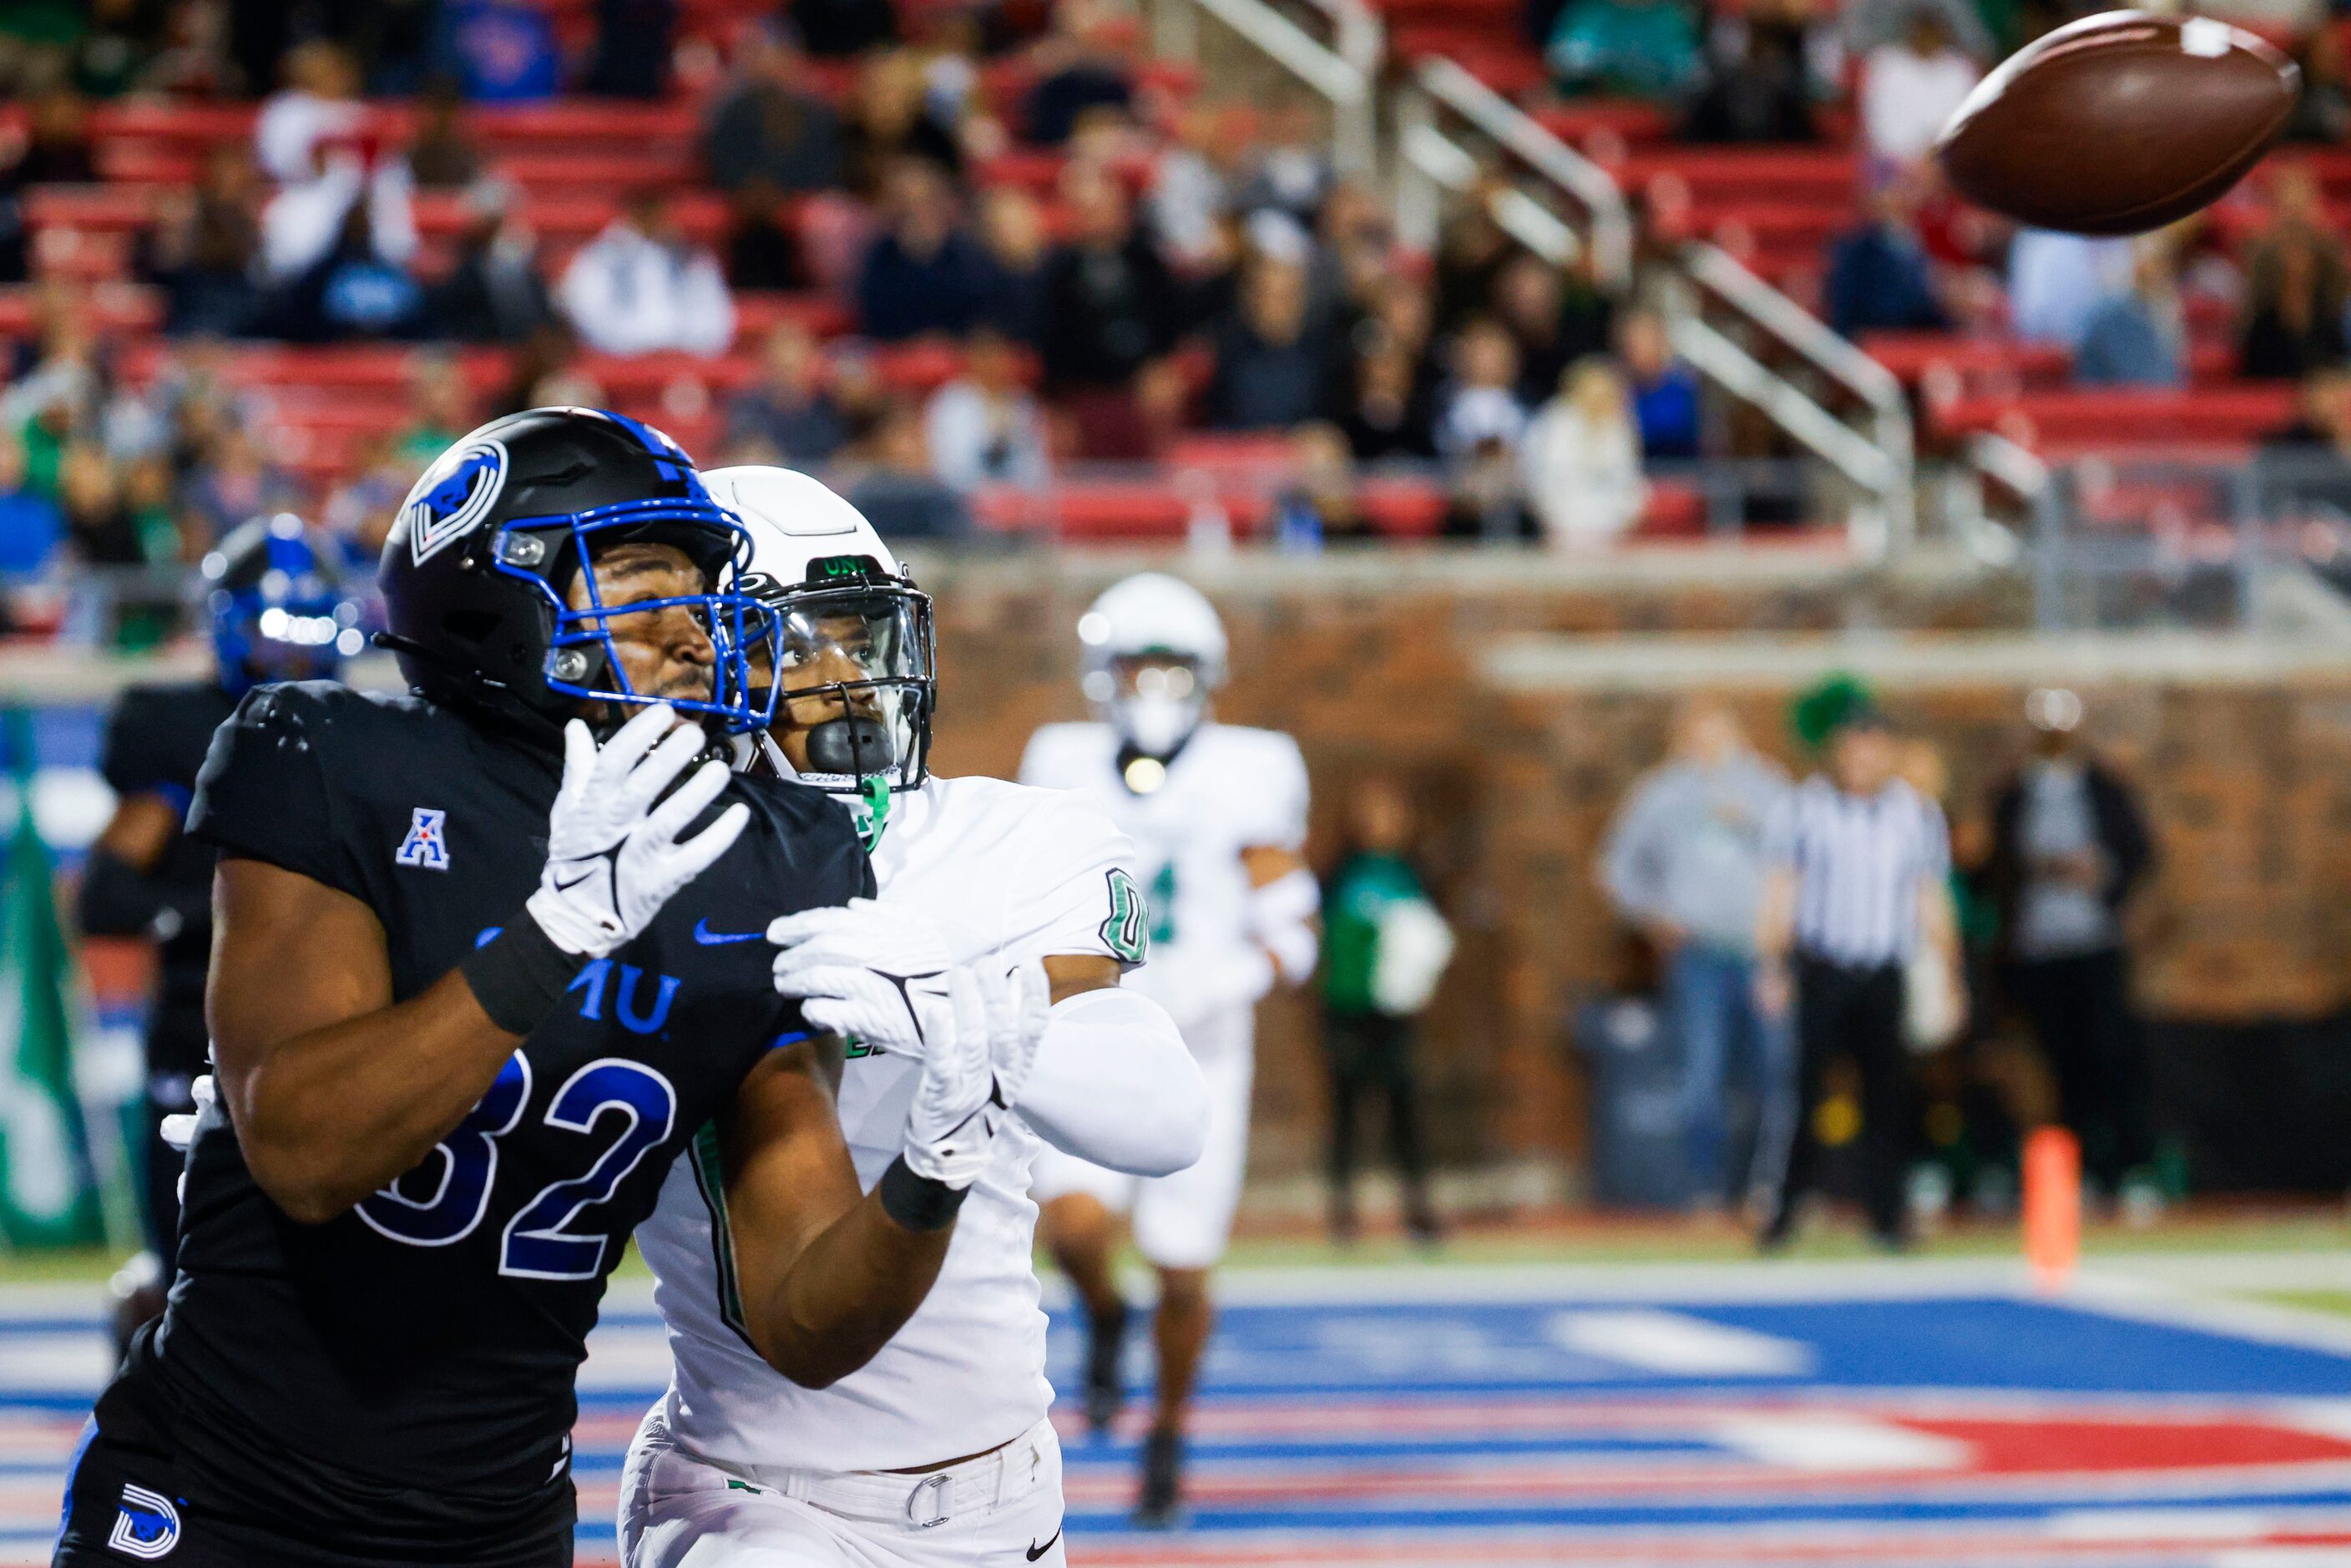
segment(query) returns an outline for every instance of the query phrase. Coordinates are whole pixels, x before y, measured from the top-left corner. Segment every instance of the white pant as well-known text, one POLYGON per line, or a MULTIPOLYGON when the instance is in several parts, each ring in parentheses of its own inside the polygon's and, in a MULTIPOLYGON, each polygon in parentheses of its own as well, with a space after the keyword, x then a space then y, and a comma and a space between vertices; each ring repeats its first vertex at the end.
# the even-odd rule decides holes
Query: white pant
POLYGON ((1028 1562, 1064 1568, 1061 1449, 1051 1425, 1042 1420, 1015 1441, 979 1458, 925 1474, 721 1469, 675 1448, 657 1404, 643 1421, 627 1459, 621 1485, 618 1530, 626 1568, 967 1568, 1028 1562))
POLYGON ((1142 1177, 1106 1169, 1044 1145, 1031 1168, 1031 1196, 1041 1205, 1072 1192, 1089 1193, 1115 1213, 1130 1214, 1135 1248, 1152 1265, 1170 1269, 1204 1269, 1215 1265, 1225 1254, 1244 1182, 1253 1076, 1252 1019, 1244 1011, 1233 1030, 1230 1019, 1185 1030, 1196 1053, 1207 1090, 1208 1116, 1204 1152, 1194 1166, 1165 1176, 1142 1177), (1209 1039, 1210 1028, 1227 1038, 1209 1039))

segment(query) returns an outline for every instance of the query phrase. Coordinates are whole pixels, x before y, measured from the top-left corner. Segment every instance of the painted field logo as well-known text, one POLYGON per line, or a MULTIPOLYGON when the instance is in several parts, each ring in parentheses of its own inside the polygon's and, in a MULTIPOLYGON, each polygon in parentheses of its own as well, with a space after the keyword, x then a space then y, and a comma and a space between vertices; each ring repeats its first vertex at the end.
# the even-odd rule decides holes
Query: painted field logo
POLYGON ((173 1502, 160 1494, 128 1482, 123 1487, 118 1516, 108 1541, 110 1550, 141 1561, 157 1561, 168 1555, 177 1547, 182 1524, 173 1502))
POLYGON ((1106 873, 1111 911, 1099 930, 1102 942, 1116 957, 1128 964, 1142 964, 1147 956, 1151 936, 1151 918, 1148 900, 1134 879, 1122 868, 1113 868, 1106 873))

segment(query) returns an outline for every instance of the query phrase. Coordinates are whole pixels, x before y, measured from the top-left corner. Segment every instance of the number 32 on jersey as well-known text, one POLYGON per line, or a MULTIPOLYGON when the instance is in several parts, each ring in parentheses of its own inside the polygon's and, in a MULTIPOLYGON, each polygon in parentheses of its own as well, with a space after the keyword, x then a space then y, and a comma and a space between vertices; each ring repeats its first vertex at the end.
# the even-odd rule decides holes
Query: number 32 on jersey
MULTIPOLYGON (((676 1094, 665 1076, 638 1061, 604 1057, 580 1066, 555 1093, 542 1118, 547 1126, 604 1139, 581 1174, 548 1184, 507 1221, 500 1244, 500 1274, 563 1281, 598 1278, 611 1238, 599 1232, 574 1232, 570 1228, 585 1210, 608 1201, 647 1153, 668 1137, 676 1118, 676 1094)), ((425 1248, 451 1245, 472 1234, 486 1219, 496 1180, 501 1139, 516 1131, 531 1099, 533 1071, 527 1054, 517 1050, 476 1107, 414 1170, 362 1201, 356 1211, 368 1225, 391 1239, 425 1248)))

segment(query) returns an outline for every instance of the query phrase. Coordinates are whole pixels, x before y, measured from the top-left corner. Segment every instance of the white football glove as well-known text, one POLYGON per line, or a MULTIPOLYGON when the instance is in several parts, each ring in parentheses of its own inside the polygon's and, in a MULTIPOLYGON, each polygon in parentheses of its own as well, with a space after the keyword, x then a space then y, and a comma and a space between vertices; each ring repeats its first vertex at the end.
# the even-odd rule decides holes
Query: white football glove
POLYGON ((183 1155, 192 1145, 199 1119, 217 1102, 216 1081, 212 1073, 204 1073, 194 1078, 189 1088, 195 1107, 194 1112, 171 1114, 162 1118, 159 1126, 160 1136, 168 1146, 183 1155))
POLYGON ((908 1113, 902 1155, 910 1171, 956 1190, 967 1189, 987 1168, 997 1136, 1018 1102, 1046 1026, 1050 989, 1040 963, 1032 963, 1005 977, 985 962, 947 970, 943 998, 925 981, 914 993, 923 1031, 923 1072, 908 1113))
POLYGON ((657 704, 636 714, 600 748, 581 720, 566 724, 563 777, 550 814, 549 852, 539 887, 527 900, 527 910, 559 949, 583 956, 601 957, 643 931, 669 897, 718 858, 738 837, 748 820, 748 808, 737 801, 696 836, 680 842, 677 835, 724 790, 729 769, 722 761, 706 762, 661 801, 661 795, 691 766, 708 743, 699 727, 679 724, 672 707, 657 704))
POLYGON ((770 924, 766 936, 781 949, 772 967, 778 992, 804 1000, 804 1016, 813 1024, 877 1050, 912 1056, 923 1055, 924 1029, 911 988, 920 987, 944 1012, 947 1001, 941 976, 951 967, 947 946, 933 922, 916 911, 859 897, 845 905, 823 907, 781 917, 770 924))

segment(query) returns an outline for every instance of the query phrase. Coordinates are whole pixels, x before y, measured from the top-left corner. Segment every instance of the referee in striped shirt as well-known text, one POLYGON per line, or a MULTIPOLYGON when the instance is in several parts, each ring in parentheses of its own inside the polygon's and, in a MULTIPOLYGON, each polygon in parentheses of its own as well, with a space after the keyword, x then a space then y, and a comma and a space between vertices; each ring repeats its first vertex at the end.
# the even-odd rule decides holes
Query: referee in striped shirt
POLYGON ((1794 1014, 1800 1068, 1790 1115, 1777 1117, 1784 1155, 1761 1242, 1771 1249, 1790 1239, 1799 1206, 1815 1180, 1820 1147, 1813 1124, 1827 1064, 1841 1053, 1854 1059, 1861 1082, 1866 1207, 1875 1239, 1893 1249, 1907 1245, 1907 1185, 1912 1117, 1911 1082, 1905 1035, 1905 970, 1922 945, 1956 977, 1959 950, 1949 887, 1949 841, 1940 809, 1895 775, 1897 748, 1886 716, 1861 698, 1842 714, 1827 741, 1828 768, 1781 799, 1764 824, 1765 877, 1758 928, 1758 1001, 1768 1015, 1794 1014))

